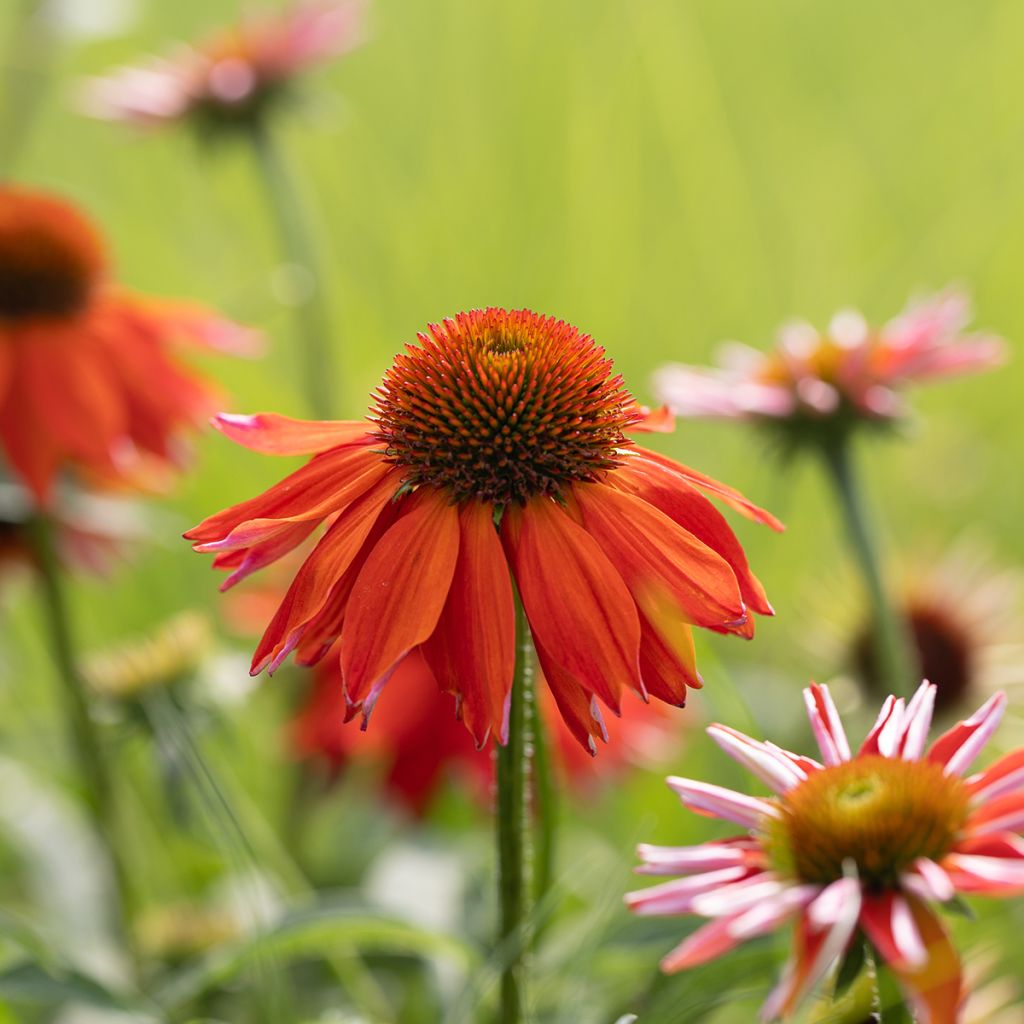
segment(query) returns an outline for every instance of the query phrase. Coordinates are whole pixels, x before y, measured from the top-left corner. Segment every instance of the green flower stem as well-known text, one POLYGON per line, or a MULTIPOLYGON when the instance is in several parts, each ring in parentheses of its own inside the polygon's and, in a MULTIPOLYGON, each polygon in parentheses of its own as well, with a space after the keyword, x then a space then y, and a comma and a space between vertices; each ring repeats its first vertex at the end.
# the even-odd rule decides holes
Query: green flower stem
POLYGON ((0 97, 0 181, 7 181, 12 177, 16 166, 27 145, 41 107, 51 84, 55 43, 53 30, 46 22, 43 2, 39 0, 22 0, 11 22, 7 48, 3 55, 0 97))
POLYGON ((554 874, 558 815, 557 789, 554 775, 549 736, 541 711, 538 693, 534 687, 532 705, 533 789, 534 834, 533 881, 534 901, 541 906, 549 892, 554 874))
POLYGON ((270 127, 259 118, 250 130, 249 135, 269 206, 276 222, 284 257, 288 263, 305 271, 309 276, 307 293, 296 296, 296 317, 304 364, 304 390, 312 415, 318 419, 332 419, 334 408, 332 386, 339 378, 331 343, 330 319, 325 300, 324 284, 315 243, 296 183, 284 154, 273 137, 270 127))
POLYGON ((516 661, 510 701, 508 741, 504 746, 499 745, 496 752, 497 786, 496 826, 498 853, 499 919, 498 943, 501 953, 500 1008, 498 1020, 502 1024, 520 1024, 525 1018, 526 963, 529 872, 527 841, 527 792, 530 775, 530 751, 531 747, 529 706, 532 698, 533 652, 529 627, 521 602, 516 598, 516 661))
POLYGON ((130 920, 131 894, 126 868, 119 849, 113 780, 90 709, 84 681, 79 671, 61 571, 55 548, 53 523, 41 515, 32 524, 32 538, 39 570, 51 651, 62 688, 71 746, 75 754, 83 794, 106 853, 114 889, 115 916, 126 950, 134 960, 135 952, 130 920))
POLYGON ((826 468, 841 509, 849 541, 866 585, 874 619, 873 637, 880 674, 886 692, 899 696, 907 696, 914 690, 916 671, 909 647, 905 628, 894 612, 883 581, 875 543, 853 470, 851 446, 847 436, 821 447, 826 468))

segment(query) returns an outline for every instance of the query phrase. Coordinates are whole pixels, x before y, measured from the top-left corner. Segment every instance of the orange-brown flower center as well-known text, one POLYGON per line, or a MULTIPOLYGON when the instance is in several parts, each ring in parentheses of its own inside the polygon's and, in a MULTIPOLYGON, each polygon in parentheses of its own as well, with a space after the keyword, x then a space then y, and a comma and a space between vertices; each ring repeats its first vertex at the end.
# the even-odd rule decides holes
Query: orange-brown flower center
MULTIPOLYGON (((942 712, 959 706, 969 694, 976 675, 976 646, 968 629, 945 609, 921 600, 910 600, 902 610, 918 663, 917 677, 926 679, 936 686, 936 710, 942 712)), ((852 649, 853 666, 868 689, 876 694, 885 688, 879 669, 873 627, 869 624, 863 628, 852 649)))
POLYGON ((0 191, 0 320, 18 320, 31 317, 58 317, 72 315, 84 306, 103 268, 104 261, 103 244, 91 223, 69 204, 47 195, 3 187, 0 191))
POLYGON ((447 489, 456 500, 475 496, 500 506, 542 494, 557 495, 568 482, 593 480, 619 464, 625 429, 637 419, 633 401, 601 348, 570 325, 526 311, 491 309, 466 312, 435 326, 396 358, 378 390, 371 415, 388 458, 405 469, 409 486, 426 484, 447 489))
POLYGON ((941 766, 927 761, 910 761, 873 755, 856 759, 815 773, 781 798, 782 816, 769 826, 767 844, 777 869, 806 882, 824 884, 842 878, 846 861, 855 864, 862 881, 879 888, 897 884, 900 875, 921 857, 939 861, 953 846, 967 817, 968 796, 961 780, 945 775, 941 766))

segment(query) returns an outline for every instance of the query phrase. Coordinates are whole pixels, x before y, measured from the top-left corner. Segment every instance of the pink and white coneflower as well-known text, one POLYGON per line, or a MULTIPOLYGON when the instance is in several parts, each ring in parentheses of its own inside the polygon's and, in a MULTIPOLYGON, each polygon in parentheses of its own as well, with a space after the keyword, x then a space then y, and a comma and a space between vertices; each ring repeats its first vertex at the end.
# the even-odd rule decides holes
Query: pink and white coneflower
POLYGON ((711 919, 664 958, 662 968, 671 972, 705 963, 748 939, 794 921, 793 954, 781 980, 762 1009, 765 1020, 788 1016, 861 935, 904 987, 923 1024, 956 1024, 965 995, 959 956, 932 904, 950 901, 957 893, 1001 895, 1024 893, 1024 748, 1008 754, 983 771, 967 777, 966 772, 996 728, 1007 700, 997 693, 972 716, 956 725, 925 750, 936 688, 924 682, 909 702, 889 696, 862 747, 854 755, 826 686, 813 685, 804 692, 811 725, 821 751, 822 763, 716 724, 707 731, 725 751, 773 790, 773 797, 753 797, 707 783, 673 777, 667 781, 692 811, 745 826, 741 835, 690 847, 639 846, 643 874, 685 876, 626 896, 631 910, 646 915, 696 914, 711 919))
POLYGON ((1005 350, 1001 339, 993 336, 963 334, 972 314, 968 297, 951 289, 913 304, 882 328, 872 328, 860 313, 849 309, 836 314, 824 332, 805 322, 791 322, 780 331, 775 351, 765 353, 735 342, 726 346, 716 369, 673 364, 664 367, 655 375, 655 391, 679 415, 756 419, 779 423, 848 419, 887 422, 904 413, 900 392, 910 384, 986 369, 1001 362, 1005 350))

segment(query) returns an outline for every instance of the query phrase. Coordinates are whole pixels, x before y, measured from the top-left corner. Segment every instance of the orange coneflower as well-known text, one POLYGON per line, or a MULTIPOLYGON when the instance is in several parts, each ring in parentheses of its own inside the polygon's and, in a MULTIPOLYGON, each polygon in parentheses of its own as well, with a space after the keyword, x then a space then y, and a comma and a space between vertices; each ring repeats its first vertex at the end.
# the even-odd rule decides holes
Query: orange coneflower
POLYGON ((53 195, 0 185, 0 446, 9 464, 41 502, 49 498, 58 473, 65 468, 107 483, 137 480, 145 468, 165 468, 176 460, 175 442, 182 428, 207 414, 215 396, 207 384, 172 358, 171 342, 190 341, 235 352, 251 339, 251 333, 198 307, 145 298, 124 291, 110 281, 104 244, 93 224, 72 205, 53 195))
POLYGON ((957 893, 1003 895, 1024 893, 1024 749, 1016 750, 976 775, 965 774, 997 727, 1007 703, 998 693, 926 748, 936 689, 925 682, 909 702, 890 696, 860 749, 854 755, 827 687, 813 685, 803 693, 823 764, 716 724, 707 730, 715 742, 774 791, 771 798, 754 797, 693 779, 671 778, 667 781, 690 809, 746 827, 746 833, 692 847, 640 846, 644 874, 686 876, 627 896, 628 905, 640 914, 695 914, 712 918, 661 961, 667 972, 697 966, 789 921, 796 921, 792 962, 762 1011, 766 1019, 788 1014, 862 934, 898 978, 924 1024, 957 1024, 965 992, 957 953, 931 904, 951 901, 957 893))
POLYGON ((592 750, 604 727, 595 697, 617 713, 623 688, 682 706, 688 686, 699 686, 690 626, 751 636, 754 614, 772 611, 734 533, 701 492, 709 492, 750 518, 778 527, 777 521, 735 491, 656 453, 632 446, 624 432, 664 425, 664 417, 645 417, 593 339, 554 318, 493 308, 464 313, 433 326, 393 361, 363 422, 303 422, 271 414, 217 417, 217 426, 235 441, 268 454, 313 454, 308 464, 262 495, 213 516, 186 534, 199 551, 216 553, 215 567, 231 571, 227 587, 300 545, 322 523, 328 528, 299 571, 254 653, 252 671, 277 667, 292 650, 300 663, 315 664, 340 637, 340 662, 348 719, 362 712, 364 723, 390 676, 413 651, 423 655, 441 688, 455 695, 463 720, 480 745, 492 734, 504 742, 515 654, 514 578, 547 683, 573 735, 592 750))

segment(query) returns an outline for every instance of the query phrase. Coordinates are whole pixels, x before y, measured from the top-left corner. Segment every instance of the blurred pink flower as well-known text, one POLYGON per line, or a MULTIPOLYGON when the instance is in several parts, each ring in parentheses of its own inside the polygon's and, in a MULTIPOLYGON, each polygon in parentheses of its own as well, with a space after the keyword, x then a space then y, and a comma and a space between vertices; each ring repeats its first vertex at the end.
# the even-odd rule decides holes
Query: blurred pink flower
POLYGON ((930 902, 948 902, 958 893, 1005 895, 1024 892, 1024 748, 1006 755, 986 770, 965 778, 965 773, 996 728, 1007 700, 997 693, 974 714, 945 733, 925 752, 935 696, 935 687, 925 682, 909 702, 889 696, 861 749, 854 756, 827 687, 814 685, 803 692, 823 763, 750 738, 728 727, 713 724, 707 732, 723 749, 774 791, 773 798, 753 797, 715 785, 674 777, 667 780, 690 809, 746 827, 744 834, 691 847, 640 846, 641 873, 686 876, 626 896, 636 913, 654 915, 697 914, 711 919, 663 959, 662 969, 673 972, 712 960, 746 939, 772 931, 790 919, 796 922, 792 959, 761 1013, 766 1020, 790 1014, 805 995, 850 948, 859 929, 901 983, 924 1024, 956 1024, 965 994, 958 955, 930 902))
POLYGON ((903 414, 900 392, 907 384, 986 369, 1003 360, 1006 347, 998 336, 963 334, 971 315, 969 299, 960 292, 950 290, 910 305, 903 313, 880 329, 872 329, 859 312, 847 310, 836 314, 825 333, 804 322, 794 322, 781 329, 775 351, 766 354, 735 342, 724 347, 718 368, 702 368, 672 364, 657 371, 654 386, 660 398, 681 415, 767 419, 775 421, 819 421, 838 418, 889 421, 903 414))
POLYGON ((121 69, 87 82, 81 102, 86 112, 100 118, 150 126, 194 118, 223 123, 249 124, 286 91, 294 79, 310 68, 347 52, 363 42, 364 0, 308 0, 283 12, 254 15, 194 46, 183 46, 172 56, 121 69))

